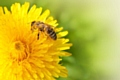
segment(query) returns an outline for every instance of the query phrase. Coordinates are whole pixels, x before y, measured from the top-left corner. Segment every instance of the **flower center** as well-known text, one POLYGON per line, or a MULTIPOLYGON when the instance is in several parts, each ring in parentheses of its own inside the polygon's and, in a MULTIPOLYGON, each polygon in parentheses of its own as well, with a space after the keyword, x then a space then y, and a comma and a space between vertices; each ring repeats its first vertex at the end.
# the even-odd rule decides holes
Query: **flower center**
POLYGON ((23 44, 19 43, 21 42, 16 42, 15 44, 15 48, 16 50, 20 50, 24 49, 23 44))
POLYGON ((28 56, 28 52, 25 50, 27 50, 27 46, 25 45, 26 44, 20 41, 17 41, 12 44, 10 57, 14 60, 17 61, 21 61, 27 58, 28 56))

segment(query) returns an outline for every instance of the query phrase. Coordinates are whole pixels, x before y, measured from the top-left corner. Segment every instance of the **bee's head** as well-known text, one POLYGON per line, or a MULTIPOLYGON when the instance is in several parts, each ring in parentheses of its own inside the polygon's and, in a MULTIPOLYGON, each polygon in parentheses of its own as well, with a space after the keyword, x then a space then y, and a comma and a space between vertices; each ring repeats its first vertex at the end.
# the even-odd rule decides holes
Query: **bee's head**
POLYGON ((31 24, 32 27, 34 25, 36 21, 32 21, 31 24))
POLYGON ((36 21, 32 21, 31 24, 31 30, 33 31, 37 29, 36 21))

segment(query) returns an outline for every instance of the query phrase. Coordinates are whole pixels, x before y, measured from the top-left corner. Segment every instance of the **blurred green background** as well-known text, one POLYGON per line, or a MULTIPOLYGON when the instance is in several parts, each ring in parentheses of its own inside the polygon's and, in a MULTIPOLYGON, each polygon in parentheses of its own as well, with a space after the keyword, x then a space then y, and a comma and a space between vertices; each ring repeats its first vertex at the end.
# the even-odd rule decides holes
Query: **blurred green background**
POLYGON ((69 31, 69 35, 65 37, 70 38, 70 42, 74 44, 73 45, 70 50, 68 50, 72 55, 71 57, 67 57, 63 58, 63 64, 67 67, 69 74, 68 78, 60 78, 57 80, 120 80, 120 58, 119 60, 120 52, 119 50, 120 44, 119 45, 120 37, 119 39, 120 33, 120 27, 119 29, 120 23, 120 5, 119 7, 120 1, 118 0, 0 0, 0 6, 7 6, 8 8, 15 2, 19 2, 23 4, 26 1, 30 2, 32 7, 33 4, 36 4, 38 8, 39 7, 43 7, 43 10, 50 9, 51 13, 51 15, 55 17, 54 18, 58 20, 59 26, 63 26, 64 30, 68 30, 69 31))

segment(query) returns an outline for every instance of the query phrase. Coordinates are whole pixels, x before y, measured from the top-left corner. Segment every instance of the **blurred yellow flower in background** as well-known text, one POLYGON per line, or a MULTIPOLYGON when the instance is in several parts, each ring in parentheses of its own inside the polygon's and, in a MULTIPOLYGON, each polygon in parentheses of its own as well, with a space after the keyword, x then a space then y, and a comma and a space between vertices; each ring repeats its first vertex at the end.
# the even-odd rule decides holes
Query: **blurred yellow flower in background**
POLYGON ((11 6, 11 11, 9 11, 5 6, 4 9, 1 7, 0 8, 0 80, 54 80, 60 76, 63 77, 67 77, 67 72, 66 67, 63 66, 59 63, 62 59, 59 57, 66 56, 70 56, 70 53, 63 51, 69 49, 72 44, 66 42, 69 42, 69 39, 62 38, 67 35, 68 32, 66 31, 62 31, 63 28, 61 27, 58 28, 56 27, 58 24, 56 20, 54 20, 52 16, 48 17, 50 13, 49 10, 44 11, 41 15, 42 9, 43 8, 36 8, 36 6, 34 4, 29 10, 29 6, 30 6, 28 2, 25 2, 21 7, 20 3, 16 3, 11 6), (31 28, 31 22, 33 21, 40 21, 50 25, 54 28, 56 33, 57 33, 57 40, 53 40, 49 38, 47 38, 47 36, 42 33, 40 34, 40 38, 38 41, 37 37, 37 33, 32 33, 31 28))

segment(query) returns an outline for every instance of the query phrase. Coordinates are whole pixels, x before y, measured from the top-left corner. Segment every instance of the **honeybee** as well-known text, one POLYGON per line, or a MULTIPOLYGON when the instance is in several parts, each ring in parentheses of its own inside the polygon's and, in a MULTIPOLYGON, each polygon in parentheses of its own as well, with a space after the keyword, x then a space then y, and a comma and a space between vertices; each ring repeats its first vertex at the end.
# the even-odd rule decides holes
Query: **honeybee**
POLYGON ((54 30, 51 25, 46 24, 40 21, 35 21, 31 22, 31 29, 33 33, 34 31, 34 30, 38 29, 38 33, 37 38, 38 40, 40 36, 40 31, 45 33, 45 35, 46 35, 51 38, 51 39, 56 40, 57 38, 56 32, 54 30))

